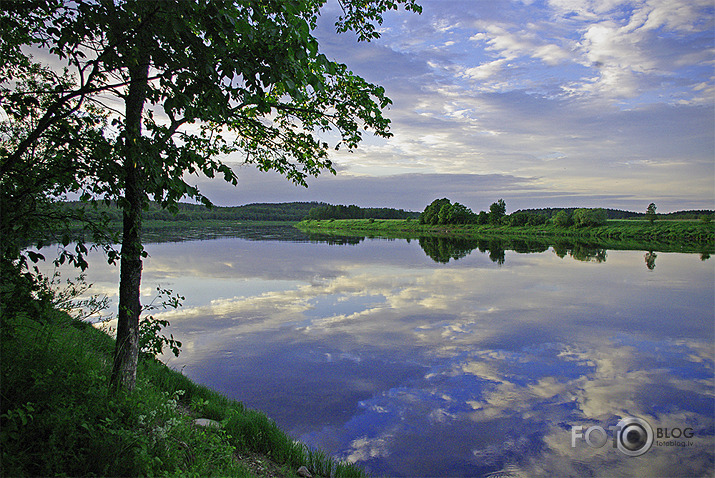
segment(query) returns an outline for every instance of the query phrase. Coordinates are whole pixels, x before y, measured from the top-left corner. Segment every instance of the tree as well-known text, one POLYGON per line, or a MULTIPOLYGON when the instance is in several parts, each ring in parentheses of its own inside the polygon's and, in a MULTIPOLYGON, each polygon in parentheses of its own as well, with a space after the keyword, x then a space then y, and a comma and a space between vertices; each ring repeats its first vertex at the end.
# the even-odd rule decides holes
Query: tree
POLYGON ((439 215, 441 210, 443 206, 447 206, 451 205, 451 201, 445 197, 441 199, 437 199, 430 203, 420 215, 419 220, 419 224, 429 224, 433 225, 438 224, 439 220, 439 215))
POLYGON ((499 224, 501 218, 505 216, 506 212, 506 204, 503 199, 499 199, 497 202, 493 203, 490 207, 489 217, 490 223, 495 224, 499 224))
POLYGON ((554 224, 561 227, 567 227, 573 224, 573 220, 571 214, 566 210, 560 210, 556 215, 553 220, 554 224))
POLYGON ((485 211, 480 211, 478 215, 477 214, 476 223, 479 225, 483 225, 488 223, 489 221, 489 215, 490 214, 485 211))
POLYGON ((525 212, 519 212, 509 215, 509 222, 511 226, 526 226, 529 221, 530 215, 525 212))
POLYGON ((544 215, 536 213, 530 213, 528 219, 528 225, 531 226, 536 226, 546 224, 548 220, 548 218, 544 215))
POLYGON ((654 203, 650 203, 647 208, 646 213, 646 217, 652 225, 655 222, 656 218, 656 206, 654 203))
POLYGON ((454 205, 449 203, 445 203, 447 204, 443 204, 438 213, 437 218, 437 224, 449 224, 451 217, 451 212, 454 205))
POLYGON ((573 222, 576 227, 595 227, 603 225, 607 222, 607 214, 605 210, 601 208, 591 209, 585 209, 577 209, 573 214, 573 222))
POLYGON ((452 224, 467 224, 476 222, 476 215, 470 209, 463 205, 459 203, 455 202, 451 206, 447 215, 447 223, 452 224))
MULTIPOLYGON (((22 250, 33 244, 41 246, 47 240, 69 244, 69 237, 61 232, 66 221, 87 219, 82 210, 55 207, 56 199, 69 192, 96 190, 97 164, 111 151, 111 146, 102 133, 107 121, 106 111, 94 104, 81 108, 78 101, 70 100, 60 106, 55 104, 55 92, 70 89, 74 80, 66 73, 58 74, 46 66, 33 62, 16 52, 8 51, 8 45, 3 43, 5 53, 16 62, 1 62, 0 67, 0 116, 0 191, 0 256, 5 269, 15 262, 26 265, 28 256, 35 260, 41 255, 22 250), (37 135, 29 147, 23 149, 23 144, 30 135, 36 132, 50 107, 54 107, 56 119, 37 135), (11 153, 20 149, 24 151, 11 159, 11 153), (47 236, 51 233, 59 233, 51 238, 47 236)), ((94 220, 85 222, 96 242, 112 242, 102 226, 104 215, 95 213, 94 220)), ((62 250, 56 261, 69 261, 86 268, 84 257, 85 246, 79 241, 73 251, 62 250)))
MULTIPOLYGON (((88 201, 100 196, 116 200, 123 210, 117 338, 111 387, 133 389, 136 377, 142 258, 142 212, 151 197, 163 207, 176 212, 178 200, 187 196, 208 205, 210 201, 188 182, 187 174, 221 175, 235 185, 238 177, 218 156, 239 152, 262 171, 276 170, 297 184, 306 185, 306 178, 327 171, 335 173, 328 155, 330 148, 356 148, 365 130, 389 138, 389 121, 381 112, 390 103, 383 88, 369 83, 319 52, 317 39, 311 34, 325 0, 213 0, 209 2, 184 0, 156 2, 110 0, 63 2, 56 0, 38 0, 34 2, 4 4, 0 19, 4 49, 16 64, 29 61, 22 46, 42 47, 75 71, 72 85, 54 90, 38 121, 11 150, 2 152, 3 169, 12 167, 36 145, 39 138, 64 120, 70 104, 77 110, 89 103, 101 103, 113 96, 123 102, 123 110, 113 116, 111 124, 116 134, 104 131, 112 146, 100 162, 95 157, 97 187, 82 195, 88 201), (325 139, 329 134, 336 138, 332 146, 325 139)), ((421 11, 415 0, 372 0, 364 2, 339 1, 343 11, 336 24, 338 31, 356 30, 360 41, 379 37, 374 24, 382 22, 382 14, 403 4, 407 10, 421 11)), ((33 92, 13 99, 19 104, 32 98, 33 92)))

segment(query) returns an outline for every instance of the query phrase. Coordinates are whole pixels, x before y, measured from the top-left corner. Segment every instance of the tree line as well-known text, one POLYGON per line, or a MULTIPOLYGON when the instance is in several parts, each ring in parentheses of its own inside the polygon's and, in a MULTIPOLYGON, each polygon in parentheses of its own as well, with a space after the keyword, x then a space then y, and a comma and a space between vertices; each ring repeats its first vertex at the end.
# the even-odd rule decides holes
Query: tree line
MULTIPOLYGON (((208 208, 203 205, 184 203, 177 203, 175 211, 169 211, 156 202, 150 201, 143 212, 144 221, 200 221, 204 220, 233 221, 299 221, 306 217, 310 210, 325 204, 318 202, 255 203, 238 206, 222 207, 213 206, 208 208)), ((115 204, 106 205, 102 203, 90 208, 86 208, 86 204, 80 201, 72 201, 59 203, 53 206, 63 210, 63 214, 68 215, 82 211, 87 220, 98 221, 104 217, 109 218, 110 222, 121 222, 123 213, 121 209, 115 204)))
MULTIPOLYGON (((503 226, 536 226, 546 224, 550 219, 544 214, 527 211, 518 211, 510 215, 506 215, 506 204, 504 200, 500 199, 490 205, 489 211, 481 211, 477 214, 465 206, 457 202, 453 203, 447 198, 435 199, 419 216, 420 224, 437 225, 462 224, 473 224, 482 225, 487 224, 503 226)), ((552 223, 561 226, 591 227, 605 224, 608 218, 606 211, 601 208, 590 209, 582 208, 571 210, 561 210, 551 219, 552 223)))
POLYGON ((708 223, 713 217, 715 212, 711 210, 696 210, 682 211, 664 214, 656 214, 656 204, 650 203, 646 209, 646 212, 642 213, 602 208, 548 208, 519 210, 509 215, 506 214, 506 204, 502 198, 491 204, 489 211, 481 211, 477 214, 465 206, 456 202, 452 203, 447 197, 435 200, 425 208, 419 217, 420 224, 436 225, 459 224, 464 224, 512 226, 536 226, 549 223, 562 227, 593 227, 603 225, 610 219, 644 219, 652 223, 656 220, 699 219, 708 223))
POLYGON ((418 217, 420 213, 391 208, 363 208, 356 205, 335 205, 325 204, 310 209, 304 219, 311 220, 348 219, 414 219, 418 217))
MULTIPOLYGON (((419 244, 427 256, 436 262, 445 263, 463 258, 470 254, 475 250, 488 254, 491 261, 501 265, 505 264, 506 250, 512 250, 519 253, 545 252, 550 248, 549 244, 541 241, 531 241, 521 238, 477 238, 473 239, 434 237, 419 237, 419 244)), ((576 242, 566 242, 562 241, 553 244, 554 254, 563 259, 567 254, 579 261, 602 263, 606 261, 607 255, 606 249, 596 244, 591 244, 576 242)), ((646 258, 647 267, 652 270, 655 266, 656 255, 651 252, 646 258)))
MULTIPOLYGON (((704 216, 708 216, 712 217, 715 213, 715 210, 686 210, 667 213, 655 213, 654 209, 653 212, 657 220, 700 220, 704 216)), ((649 219, 649 215, 648 210, 641 212, 630 211, 608 208, 603 208, 609 220, 618 219, 649 219)), ((532 214, 538 214, 546 216, 548 218, 552 218, 562 211, 566 211, 571 214, 580 208, 572 207, 567 208, 536 208, 522 209, 516 212, 524 212, 532 214)))

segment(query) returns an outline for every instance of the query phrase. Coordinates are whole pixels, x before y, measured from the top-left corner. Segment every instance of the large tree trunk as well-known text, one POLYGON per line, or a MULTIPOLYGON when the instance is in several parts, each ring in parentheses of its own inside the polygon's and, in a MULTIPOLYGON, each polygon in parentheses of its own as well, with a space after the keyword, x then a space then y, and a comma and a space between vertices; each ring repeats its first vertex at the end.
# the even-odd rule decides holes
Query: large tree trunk
POLYGON ((126 115, 125 133, 123 149, 123 163, 125 175, 125 194, 123 208, 123 236, 121 252, 118 319, 116 345, 110 387, 115 390, 120 389, 132 390, 135 386, 139 347, 139 317, 141 313, 140 292, 142 265, 142 210, 146 199, 142 163, 141 131, 142 115, 147 89, 149 58, 141 58, 134 67, 130 69, 130 85, 125 99, 126 115))

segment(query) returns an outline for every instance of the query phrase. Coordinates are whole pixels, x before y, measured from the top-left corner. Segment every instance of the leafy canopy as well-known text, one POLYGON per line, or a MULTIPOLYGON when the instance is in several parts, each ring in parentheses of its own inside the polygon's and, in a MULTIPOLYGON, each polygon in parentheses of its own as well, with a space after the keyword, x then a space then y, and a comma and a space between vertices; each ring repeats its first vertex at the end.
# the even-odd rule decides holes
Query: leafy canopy
MULTIPOLYGON (((182 196, 209 203, 186 175, 220 176, 236 185, 237 174, 221 160, 231 153, 241 154, 245 162, 265 171, 276 170, 297 184, 306 185, 306 179, 325 171, 336 172, 328 156, 330 149, 357 147, 365 130, 389 138, 389 121, 381 111, 391 103, 383 88, 368 82, 320 52, 318 42, 312 33, 326 0, 168 0, 159 2, 99 0, 37 0, 30 2, 5 2, 0 12, 0 53, 5 61, 0 67, 0 98, 4 112, 0 164, 2 175, 3 211, 12 210, 29 197, 51 199, 78 192, 86 200, 122 200, 125 183, 121 144, 126 132, 126 118, 116 108, 116 100, 126 100, 132 69, 147 61, 149 73, 137 164, 145 180, 144 193, 172 211, 182 196), (62 73, 31 58, 28 47, 42 49, 66 66, 62 73), (42 168, 45 175, 32 180, 42 168)), ((384 12, 402 7, 419 13, 415 0, 373 0, 356 2, 339 1, 342 12, 335 25, 339 32, 354 30, 360 40, 377 39, 384 12)))

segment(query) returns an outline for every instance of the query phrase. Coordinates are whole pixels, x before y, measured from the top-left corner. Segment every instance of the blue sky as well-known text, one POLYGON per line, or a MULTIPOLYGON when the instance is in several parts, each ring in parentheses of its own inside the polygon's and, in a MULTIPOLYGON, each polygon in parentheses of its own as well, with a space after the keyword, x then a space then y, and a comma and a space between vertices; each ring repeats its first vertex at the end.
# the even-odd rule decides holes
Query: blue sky
POLYGON ((332 26, 339 7, 329 1, 316 33, 324 53, 370 81, 382 85, 394 103, 387 112, 394 136, 389 141, 367 136, 358 151, 333 154, 338 176, 326 175, 310 181, 307 189, 296 187, 276 175, 238 166, 239 189, 201 180, 198 185, 218 205, 298 200, 422 210, 434 198, 447 197, 478 211, 503 197, 510 211, 530 207, 609 207, 641 211, 654 201, 659 212, 715 207, 715 6, 711 0, 422 0, 423 13, 390 12, 381 27, 381 38, 370 43, 358 43, 352 33, 336 35, 332 26))

